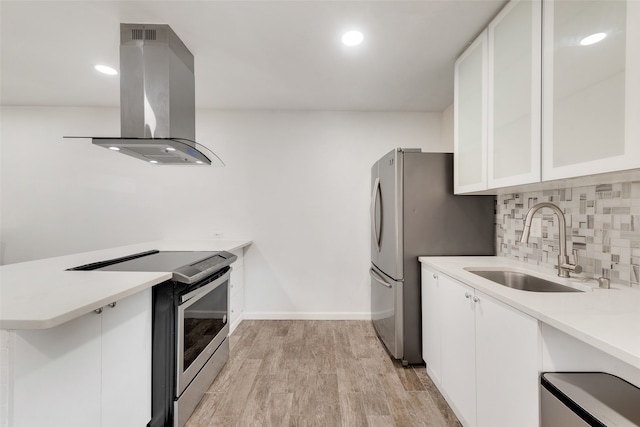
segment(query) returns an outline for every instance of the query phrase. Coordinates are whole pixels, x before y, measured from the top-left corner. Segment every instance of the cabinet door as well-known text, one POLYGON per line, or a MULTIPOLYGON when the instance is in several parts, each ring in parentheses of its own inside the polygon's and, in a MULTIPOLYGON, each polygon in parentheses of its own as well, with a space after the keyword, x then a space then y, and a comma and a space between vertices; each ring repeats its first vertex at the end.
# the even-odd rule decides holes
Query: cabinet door
POLYGON ((230 278, 229 305, 229 333, 232 334, 243 319, 244 303, 244 270, 243 249, 240 249, 232 252, 239 258, 233 264, 230 278))
MULTIPOLYGON (((241 287, 239 290, 230 296, 229 314, 230 318, 229 319, 229 334, 232 334, 237 327, 241 322, 243 318, 243 311, 244 291, 241 287)), ((233 275, 230 280, 234 280, 233 275)))
POLYGON ((512 0, 496 17, 488 27, 488 182, 488 188, 494 188, 531 183, 540 181, 540 159, 541 143, 540 132, 541 110, 541 21, 542 8, 540 0, 512 0))
POLYGON ((115 307, 104 307, 102 315, 102 427, 145 426, 151 419, 151 341, 152 331, 151 288, 117 302, 115 307))
POLYGON ((440 383, 441 379, 441 306, 438 283, 438 273, 423 266, 421 269, 421 277, 422 321, 422 354, 428 370, 429 374, 435 382, 440 383))
POLYGON ((485 30, 458 59, 455 64, 454 115, 454 190, 456 194, 487 189, 487 93, 487 31, 485 30))
POLYGON ((538 427, 538 380, 541 352, 537 320, 499 302, 476 290, 475 318, 476 324, 476 365, 477 427, 513 426, 538 427))
POLYGON ((448 397, 448 401, 464 426, 472 426, 476 425, 476 398, 475 337, 473 289, 441 274, 438 279, 442 306, 441 340, 442 346, 441 356, 442 370, 441 382, 443 391, 448 397))
POLYGON ((76 319, 50 329, 38 330, 16 330, 14 354, 13 427, 51 426, 80 427, 100 427, 101 361, 101 316, 92 312, 76 319))
POLYGON ((625 1, 550 1, 545 2, 543 34, 544 67, 543 72, 543 180, 573 177, 640 167, 640 145, 637 140, 640 135, 640 82, 640 2, 631 0, 625 1), (605 37, 594 43, 596 37, 605 37))

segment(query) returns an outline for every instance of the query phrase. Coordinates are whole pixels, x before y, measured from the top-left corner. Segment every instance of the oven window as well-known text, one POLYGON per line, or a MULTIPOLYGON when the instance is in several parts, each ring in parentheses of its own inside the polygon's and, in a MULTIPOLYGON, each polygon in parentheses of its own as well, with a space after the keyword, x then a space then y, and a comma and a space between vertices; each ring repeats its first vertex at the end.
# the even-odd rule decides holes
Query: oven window
POLYGON ((228 280, 211 291, 206 295, 187 307, 184 312, 184 358, 183 371, 186 371, 195 360, 222 329, 227 321, 227 304, 228 280))

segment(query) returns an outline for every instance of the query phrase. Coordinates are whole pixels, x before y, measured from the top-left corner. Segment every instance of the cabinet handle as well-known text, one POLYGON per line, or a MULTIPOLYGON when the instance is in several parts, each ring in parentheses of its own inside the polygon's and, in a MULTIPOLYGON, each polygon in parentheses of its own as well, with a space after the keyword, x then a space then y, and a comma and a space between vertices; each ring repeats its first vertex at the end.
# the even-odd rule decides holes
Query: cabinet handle
POLYGON ((437 279, 438 278, 437 274, 434 273, 433 276, 434 279, 437 279))
MULTIPOLYGON (((101 307, 93 311, 97 314, 101 314, 103 311, 104 307, 101 307)), ((116 306, 117 302, 113 302, 108 304, 109 307, 114 308, 116 306)))
POLYGON ((481 300, 476 296, 474 296, 473 299, 474 302, 477 303, 481 300))
POLYGON ((466 299, 470 299, 472 296, 469 292, 465 292, 465 297, 466 299))

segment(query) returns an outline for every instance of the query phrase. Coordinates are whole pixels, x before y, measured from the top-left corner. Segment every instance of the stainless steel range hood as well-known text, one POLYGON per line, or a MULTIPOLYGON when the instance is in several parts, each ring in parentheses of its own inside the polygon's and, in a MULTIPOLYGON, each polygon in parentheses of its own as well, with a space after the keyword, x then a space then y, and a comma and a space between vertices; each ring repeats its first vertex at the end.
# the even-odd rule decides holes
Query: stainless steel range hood
POLYGON ((204 146, 195 142, 195 104, 194 57, 183 43, 168 25, 142 24, 120 24, 120 73, 121 137, 110 138, 94 137, 91 143, 152 163, 171 165, 205 165, 224 166, 223 162, 212 152, 204 146))

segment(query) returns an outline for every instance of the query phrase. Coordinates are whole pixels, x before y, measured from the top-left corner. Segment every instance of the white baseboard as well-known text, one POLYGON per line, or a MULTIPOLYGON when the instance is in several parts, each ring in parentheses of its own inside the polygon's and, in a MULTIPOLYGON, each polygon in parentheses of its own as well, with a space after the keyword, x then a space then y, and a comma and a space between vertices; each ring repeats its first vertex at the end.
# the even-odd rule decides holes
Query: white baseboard
POLYGON ((242 313, 245 320, 371 320, 371 312, 366 312, 361 313, 355 312, 342 312, 338 313, 330 312, 246 312, 242 313))

